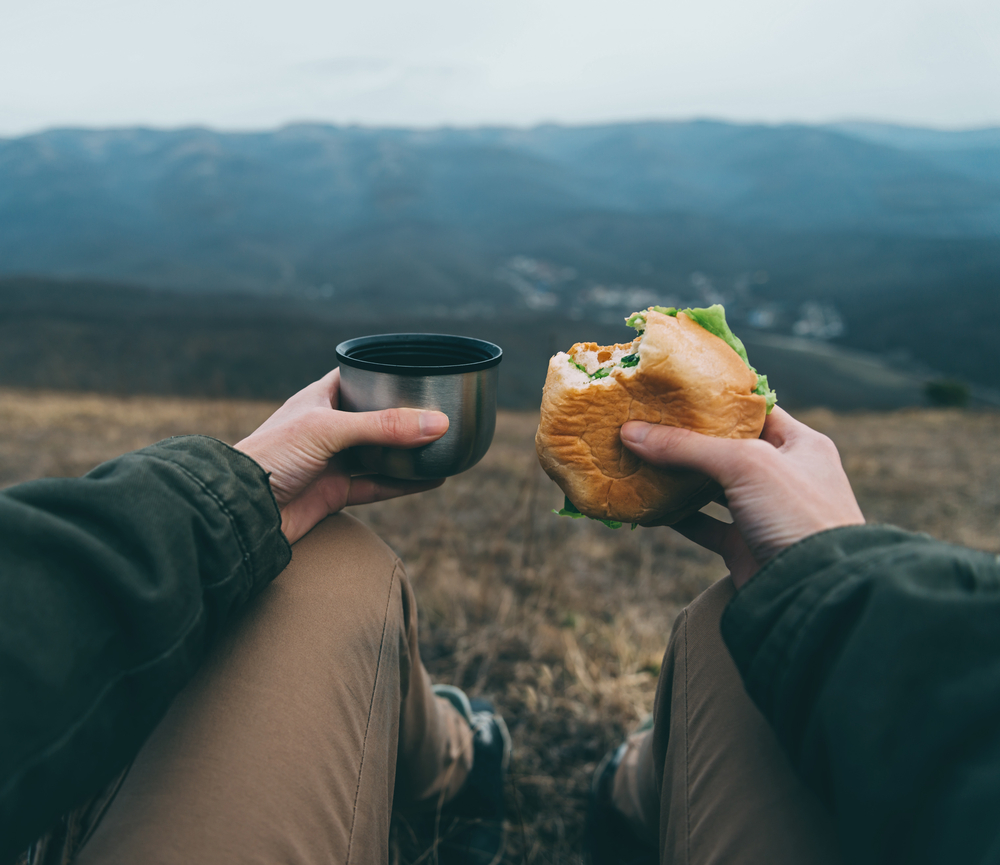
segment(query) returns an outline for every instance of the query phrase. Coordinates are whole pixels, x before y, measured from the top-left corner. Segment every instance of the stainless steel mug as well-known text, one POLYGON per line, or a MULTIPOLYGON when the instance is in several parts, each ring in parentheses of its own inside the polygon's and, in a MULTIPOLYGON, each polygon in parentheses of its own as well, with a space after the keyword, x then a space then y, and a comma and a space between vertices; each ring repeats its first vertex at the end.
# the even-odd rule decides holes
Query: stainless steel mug
POLYGON ((402 407, 440 410, 449 416, 450 427, 443 437, 428 445, 411 449, 378 448, 366 455, 365 465, 380 473, 402 479, 432 479, 455 475, 475 465, 487 452, 495 431, 498 366, 502 359, 502 350, 492 343, 468 337, 438 334, 414 334, 402 333, 365 336, 343 342, 335 348, 341 372, 340 409, 352 411, 368 411, 402 407))

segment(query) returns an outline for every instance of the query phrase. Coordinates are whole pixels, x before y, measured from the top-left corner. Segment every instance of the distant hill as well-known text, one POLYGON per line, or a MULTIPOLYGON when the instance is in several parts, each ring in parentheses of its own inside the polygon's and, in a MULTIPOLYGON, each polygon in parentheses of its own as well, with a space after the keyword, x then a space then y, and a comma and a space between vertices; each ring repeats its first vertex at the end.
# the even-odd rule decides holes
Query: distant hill
POLYGON ((179 290, 178 309, 191 301, 190 292, 235 292, 324 304, 345 320, 362 322, 390 313, 395 319, 477 321, 562 314, 574 321, 616 322, 632 308, 654 302, 723 303, 743 329, 821 339, 917 362, 930 369, 992 385, 1000 351, 1000 129, 946 132, 867 124, 760 126, 704 122, 596 126, 417 130, 297 125, 271 132, 234 134, 201 129, 56 130, 0 142, 0 275, 120 282, 179 290))
MULTIPOLYGON (((58 282, 0 277, 0 386, 127 393, 282 399, 336 366, 335 347, 340 341, 368 333, 392 331, 457 332, 497 342, 505 350, 500 372, 499 403, 504 408, 535 409, 539 404, 549 356, 579 340, 590 339, 606 343, 628 339, 631 333, 621 319, 577 320, 519 309, 487 317, 455 319, 407 314, 389 309, 374 317, 370 311, 348 314, 334 302, 321 298, 282 298, 205 292, 183 295, 168 291, 80 281, 58 282)), ((821 406, 843 411, 893 409, 924 404, 923 384, 934 372, 907 364, 888 364, 878 356, 820 342, 739 328, 752 361, 778 391, 781 405, 794 409, 821 406)), ((977 388, 973 405, 1000 407, 1000 394, 977 388)))
POLYGON ((1000 127, 965 130, 942 130, 908 127, 886 124, 856 122, 833 124, 827 128, 862 140, 896 149, 918 154, 923 158, 957 173, 976 179, 995 182, 1000 176, 1000 160, 996 159, 1000 143, 1000 127))

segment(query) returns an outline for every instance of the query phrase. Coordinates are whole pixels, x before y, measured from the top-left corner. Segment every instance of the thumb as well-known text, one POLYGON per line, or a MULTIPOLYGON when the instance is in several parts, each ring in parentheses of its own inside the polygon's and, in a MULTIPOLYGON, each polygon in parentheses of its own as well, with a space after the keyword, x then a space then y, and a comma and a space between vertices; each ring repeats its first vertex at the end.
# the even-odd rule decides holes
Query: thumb
POLYGON ((710 477, 726 489, 756 460, 763 456, 761 449, 773 450, 771 445, 756 439, 733 439, 703 435, 686 429, 653 424, 640 421, 630 421, 621 428, 621 438, 624 445, 643 460, 657 467, 695 470, 710 477))
POLYGON ((363 445, 408 448, 427 444, 441 437, 449 427, 449 418, 443 412, 403 408, 369 412, 350 412, 334 411, 325 413, 324 427, 321 434, 331 453, 337 453, 349 448, 363 445))

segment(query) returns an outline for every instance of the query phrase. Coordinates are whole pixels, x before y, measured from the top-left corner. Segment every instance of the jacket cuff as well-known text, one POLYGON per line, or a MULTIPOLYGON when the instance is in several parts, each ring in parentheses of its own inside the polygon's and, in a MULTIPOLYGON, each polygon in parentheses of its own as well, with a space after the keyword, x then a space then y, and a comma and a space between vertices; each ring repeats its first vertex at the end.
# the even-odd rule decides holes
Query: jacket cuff
POLYGON ((720 625, 723 638, 751 696, 767 717, 773 718, 774 704, 786 666, 810 635, 809 621, 819 607, 839 594, 852 591, 858 582, 869 578, 867 564, 879 558, 875 551, 901 544, 924 541, 933 543, 932 539, 890 526, 848 526, 829 530, 813 535, 786 549, 767 564, 738 591, 725 610, 720 625))
POLYGON ((200 435, 189 435, 169 438, 144 449, 143 454, 171 462, 202 488, 203 492, 228 519, 243 555, 244 565, 250 577, 252 593, 268 583, 286 567, 291 559, 291 548, 281 529, 281 515, 269 482, 269 475, 249 456, 214 438, 200 435))

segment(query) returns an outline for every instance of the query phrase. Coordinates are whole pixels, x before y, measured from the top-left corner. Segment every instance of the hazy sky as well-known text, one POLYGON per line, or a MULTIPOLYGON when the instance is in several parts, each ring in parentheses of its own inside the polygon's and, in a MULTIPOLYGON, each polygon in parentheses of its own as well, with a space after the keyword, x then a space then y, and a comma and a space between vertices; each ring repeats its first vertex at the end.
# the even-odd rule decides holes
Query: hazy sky
POLYGON ((349 3, 289 0, 0 0, 0 136, 58 125, 207 125, 232 129, 263 128, 300 120, 391 125, 572 123, 628 119, 711 117, 772 122, 871 119, 948 127, 1000 125, 1000 0, 504 0, 353 0, 349 3))

